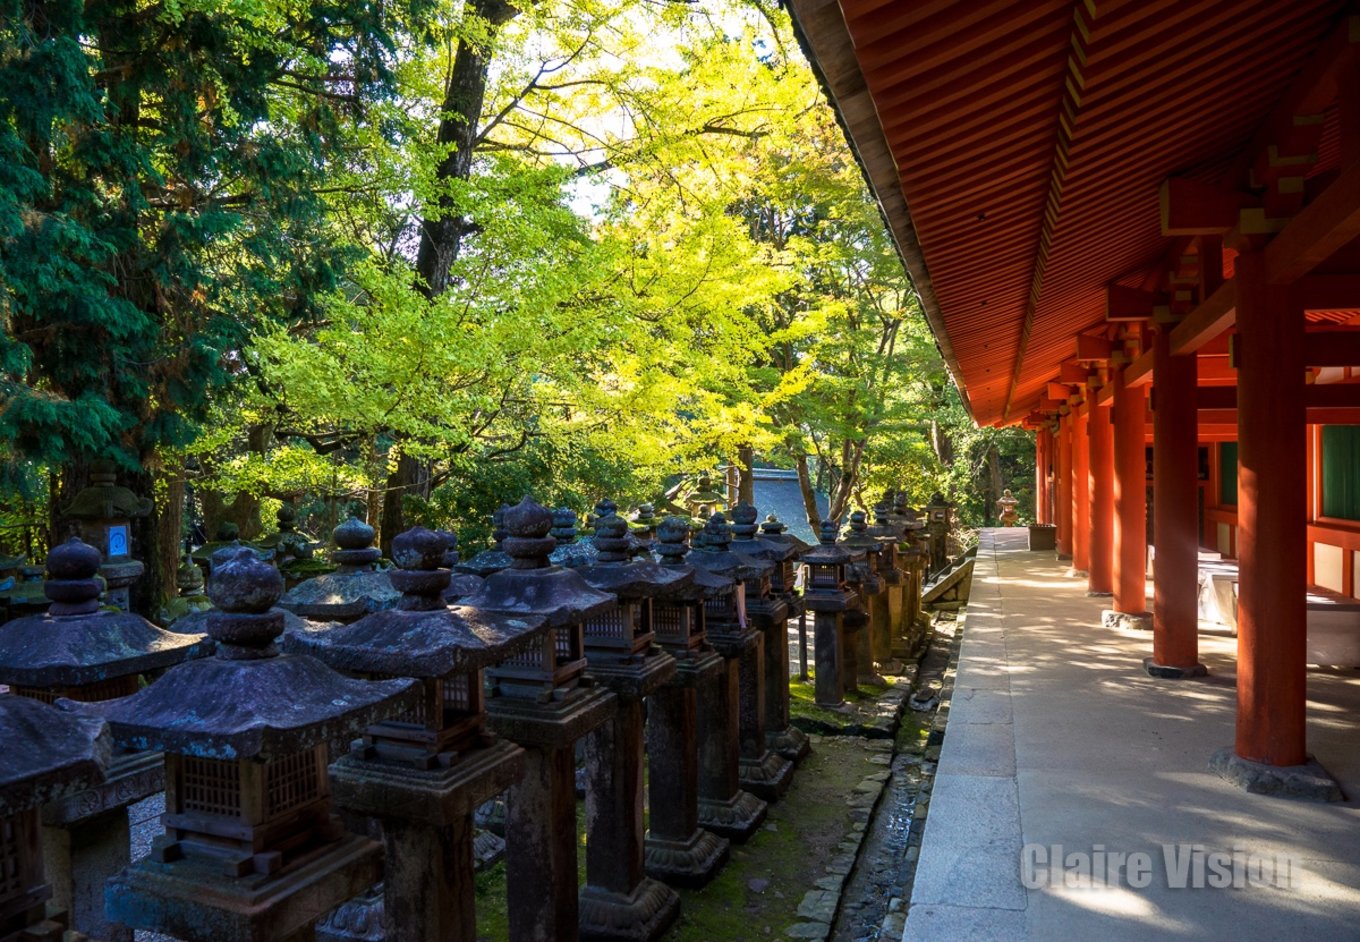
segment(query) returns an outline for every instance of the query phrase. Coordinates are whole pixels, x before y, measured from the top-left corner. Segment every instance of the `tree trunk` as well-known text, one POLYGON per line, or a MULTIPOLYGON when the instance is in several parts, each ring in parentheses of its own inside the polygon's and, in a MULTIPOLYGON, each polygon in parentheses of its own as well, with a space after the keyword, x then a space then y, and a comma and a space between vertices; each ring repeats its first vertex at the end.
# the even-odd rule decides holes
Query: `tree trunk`
POLYGON ((816 500, 816 492, 810 477, 806 453, 799 452, 795 457, 796 466, 800 491, 803 499, 807 522, 815 534, 820 532, 821 517, 816 500))
POLYGON ((740 468, 740 475, 738 496, 740 501, 751 505, 755 505, 754 487, 753 448, 749 445, 743 445, 738 448, 738 461, 740 468))
POLYGON ((390 558, 391 541, 406 528, 403 498, 409 495, 428 498, 430 477, 427 463, 402 451, 396 467, 389 476, 383 502, 379 538, 379 544, 384 556, 390 558))
MULTIPOLYGON (((437 169, 437 181, 467 180, 470 176, 491 61, 489 46, 501 27, 517 15, 519 10, 502 0, 467 0, 465 13, 483 19, 488 23, 485 44, 460 43, 445 91, 437 140, 449 150, 437 169)), ((422 222, 416 269, 427 297, 435 297, 447 290, 450 270, 460 253, 463 239, 472 229, 472 222, 458 213, 451 197, 441 196, 435 203, 436 212, 427 214, 422 222)))
MULTIPOLYGON (((436 140, 448 149, 437 170, 438 183, 470 178, 491 61, 490 45, 501 28, 520 12, 504 0, 467 0, 464 13, 487 22, 484 43, 460 42, 445 90, 436 140)), ((465 236, 474 230, 474 222, 459 214, 452 198, 442 194, 426 212, 420 224, 421 234, 416 263, 420 291, 433 299, 448 290, 451 268, 459 256, 465 236)), ((379 538, 384 555, 388 554, 392 539, 406 527, 402 497, 419 492, 426 497, 431 468, 425 463, 402 453, 387 482, 380 519, 379 538)))

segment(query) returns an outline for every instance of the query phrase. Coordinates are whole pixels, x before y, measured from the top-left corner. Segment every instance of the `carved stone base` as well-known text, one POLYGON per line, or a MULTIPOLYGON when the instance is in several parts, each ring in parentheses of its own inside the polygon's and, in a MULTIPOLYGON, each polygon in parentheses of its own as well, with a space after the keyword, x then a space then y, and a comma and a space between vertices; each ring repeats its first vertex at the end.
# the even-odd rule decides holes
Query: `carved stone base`
POLYGON ((729 858, 730 841, 699 827, 687 842, 665 840, 648 836, 645 843, 646 857, 646 872, 649 876, 673 886, 698 889, 708 883, 729 858))
POLYGON ((580 891, 580 939, 585 940, 629 940, 633 942, 652 942, 666 932, 680 914, 680 899, 673 889, 655 880, 644 878, 632 894, 613 893, 597 887, 587 886, 580 891))
POLYGON ((1144 671, 1150 676, 1161 679, 1185 679, 1206 676, 1208 671, 1204 665, 1198 663, 1188 667, 1164 665, 1157 663, 1151 657, 1143 658, 1144 671))
POLYGON ((791 783, 794 763, 773 750, 768 749, 758 758, 741 757, 739 769, 740 783, 743 789, 768 802, 778 800, 788 789, 791 783))
POLYGON ((767 731, 767 742, 770 748, 783 757, 795 763, 800 761, 809 754, 811 750, 810 741, 806 733, 791 725, 782 730, 773 730, 767 731))
POLYGON ((748 792, 739 790, 730 798, 724 801, 701 798, 698 806, 700 827, 737 843, 742 843, 751 837, 764 821, 768 808, 766 803, 748 792))
POLYGON ((384 917, 383 888, 381 883, 364 894, 346 902, 325 916, 315 927, 315 942, 382 942, 385 938, 383 927, 384 917))
POLYGON ((340 840, 321 849, 273 875, 224 878, 221 868, 201 859, 188 858, 165 864, 146 858, 109 880, 104 899, 109 920, 136 928, 163 933, 188 942, 259 942, 288 938, 299 930, 311 925, 340 904, 366 890, 381 877, 381 846, 372 841, 348 834, 340 840))
POLYGON ((1149 613, 1132 613, 1120 612, 1110 609, 1104 609, 1101 614, 1102 627, 1128 631, 1151 631, 1153 627, 1153 616, 1149 613))

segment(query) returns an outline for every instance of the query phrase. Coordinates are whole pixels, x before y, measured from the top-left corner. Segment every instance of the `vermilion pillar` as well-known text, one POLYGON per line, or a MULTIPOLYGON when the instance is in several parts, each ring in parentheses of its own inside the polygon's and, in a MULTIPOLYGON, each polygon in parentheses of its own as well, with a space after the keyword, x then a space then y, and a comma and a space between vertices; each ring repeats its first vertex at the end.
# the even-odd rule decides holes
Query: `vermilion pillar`
POLYGON ((1089 567, 1090 527, 1090 458, 1089 417, 1087 406, 1083 405, 1077 413, 1073 426, 1073 540, 1073 569, 1079 572, 1087 572, 1089 567))
POLYGON ((1041 428, 1036 432, 1035 441, 1035 498, 1034 519, 1036 523, 1049 523, 1048 516, 1048 470, 1049 432, 1048 428, 1041 428))
POLYGON ((1057 534, 1057 551, 1060 558, 1071 559, 1073 550, 1072 535, 1073 523, 1072 476, 1072 426, 1073 418, 1070 414, 1061 418, 1058 436, 1058 465, 1056 478, 1057 534))
POLYGON ((1121 367, 1113 373, 1114 477, 1114 494, 1115 512, 1114 535, 1115 564, 1113 610, 1130 615, 1144 615, 1146 608, 1146 493, 1145 436, 1146 410, 1145 394, 1142 388, 1128 386, 1124 381, 1125 370, 1121 367))
POLYGON ((1172 357, 1170 350, 1170 325, 1162 325, 1154 339, 1154 571, 1153 656, 1144 663, 1149 675, 1172 678, 1202 675, 1205 671, 1198 661, 1197 640, 1198 543, 1197 522, 1197 449, 1196 360, 1193 354, 1172 357))
POLYGON ((1113 589, 1113 533, 1114 499, 1113 481, 1114 473, 1113 438, 1109 406, 1098 404, 1099 384, 1092 386, 1088 392, 1090 467, 1089 495, 1090 537, 1088 552, 1088 595, 1109 595, 1113 589))
POLYGON ((1239 571, 1236 753, 1239 757, 1276 766, 1299 765, 1305 761, 1306 658, 1306 504, 1304 370, 1304 316, 1290 301, 1288 289, 1267 284, 1262 255, 1240 255, 1235 266, 1237 279, 1239 463, 1238 472, 1238 541, 1239 571))

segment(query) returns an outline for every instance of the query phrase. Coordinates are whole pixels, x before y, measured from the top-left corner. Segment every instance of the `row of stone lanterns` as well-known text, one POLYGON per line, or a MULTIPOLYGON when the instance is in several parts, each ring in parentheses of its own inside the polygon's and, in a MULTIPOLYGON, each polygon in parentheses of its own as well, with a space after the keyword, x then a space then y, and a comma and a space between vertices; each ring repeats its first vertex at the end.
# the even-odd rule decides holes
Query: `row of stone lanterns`
MULTIPOLYGON (((82 698, 112 723, 121 750, 150 769, 149 790, 167 789, 166 829, 150 857, 114 878, 100 912, 81 915, 79 898, 67 906, 103 939, 129 938, 127 926, 170 932, 186 939, 283 939, 306 932, 319 915, 377 879, 379 845, 339 828, 332 805, 379 822, 387 850, 384 920, 387 939, 473 939, 471 812, 480 802, 510 787, 507 834, 513 939, 557 939, 572 925, 586 938, 655 938, 674 920, 679 900, 667 886, 703 884, 726 859, 729 839, 745 840, 763 821, 766 801, 779 798, 808 740, 788 723, 787 619, 801 601, 793 590, 800 545, 774 519, 757 529, 755 508, 734 506, 735 527, 713 514, 688 548, 683 519, 625 521, 609 501, 597 506, 591 552, 572 554, 578 569, 553 566, 548 559, 575 524, 527 500, 499 512, 497 558, 468 573, 454 608, 446 603, 458 554, 450 535, 416 529, 393 541, 398 571, 377 572, 372 529, 355 520, 336 529, 338 571, 284 600, 297 615, 278 608, 284 579, 251 548, 226 544, 212 557, 211 610, 196 614, 210 637, 161 631, 135 617, 97 610, 99 554, 75 540, 50 556, 48 633, 80 631, 85 662, 104 651, 95 673, 52 674, 37 684, 30 628, 0 629, 0 671, 9 641, 14 692, 32 698, 82 698), (587 886, 577 892, 573 746, 584 738, 587 760, 587 886), (644 741, 651 765, 651 832, 642 829, 644 741), (120 618, 121 647, 87 642, 120 618), (331 764, 334 746, 361 732, 354 748, 331 764), (660 564, 633 558, 654 545, 660 564), (326 626, 305 623, 298 615, 330 618, 326 626)), ((868 586, 877 575, 868 557, 903 539, 904 528, 869 534, 861 514, 842 548, 830 523, 806 560, 813 568, 805 602, 818 618, 818 700, 822 700, 822 613, 834 585, 846 612, 856 612, 846 570, 863 557, 854 585, 868 586), (816 553, 845 557, 828 584, 816 553)), ((839 664, 855 650, 851 630, 832 626, 839 664)), ((127 802, 150 792, 117 790, 124 836, 127 802)), ((842 697, 857 677, 828 670, 842 697)), ((887 660, 880 643, 864 661, 887 660)), ((103 859, 127 862, 124 846, 103 859)))

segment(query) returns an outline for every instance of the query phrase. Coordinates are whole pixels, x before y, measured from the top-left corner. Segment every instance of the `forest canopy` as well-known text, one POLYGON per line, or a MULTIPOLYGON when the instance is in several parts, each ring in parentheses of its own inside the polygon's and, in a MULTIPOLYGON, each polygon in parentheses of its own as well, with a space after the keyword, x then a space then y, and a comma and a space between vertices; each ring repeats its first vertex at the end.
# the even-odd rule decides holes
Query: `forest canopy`
POLYGON ((805 495, 824 490, 834 517, 902 488, 917 505, 941 489, 977 524, 1006 485, 1024 497, 1032 444, 1019 430, 974 428, 951 384, 877 207, 783 12, 770 0, 558 0, 512 6, 499 0, 0 0, 0 540, 11 553, 52 537, 61 504, 88 481, 91 461, 114 459, 127 485, 157 501, 139 536, 156 559, 149 592, 163 594, 186 532, 232 520, 248 538, 267 525, 280 500, 294 501, 318 531, 348 510, 366 514, 386 541, 417 521, 482 538, 491 509, 522 492, 584 510, 606 495, 625 505, 653 499, 672 481, 729 463, 797 468, 805 495))

